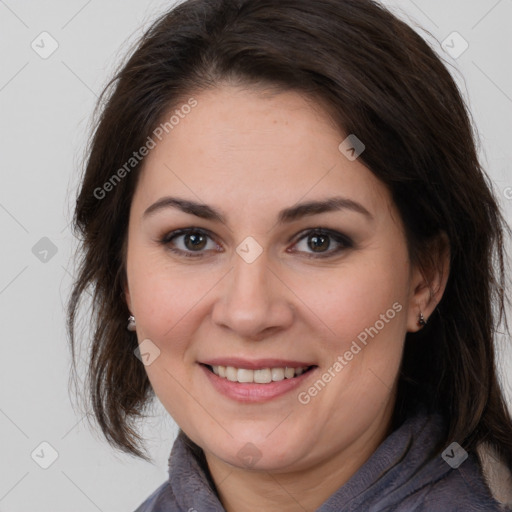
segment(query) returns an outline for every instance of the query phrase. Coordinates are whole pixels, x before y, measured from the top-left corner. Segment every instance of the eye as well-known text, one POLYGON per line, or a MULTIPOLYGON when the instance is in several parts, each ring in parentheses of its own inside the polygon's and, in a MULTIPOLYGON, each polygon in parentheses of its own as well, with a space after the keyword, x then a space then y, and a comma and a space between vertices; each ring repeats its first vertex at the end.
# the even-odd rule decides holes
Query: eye
POLYGON ((353 247, 353 242, 350 238, 343 234, 338 232, 321 228, 316 228, 302 233, 302 235, 294 245, 292 252, 302 252, 306 253, 307 257, 320 258, 324 258, 334 256, 342 251, 353 247), (309 253, 308 249, 312 250, 309 253))
POLYGON ((174 231, 165 235, 161 241, 161 243, 169 248, 173 252, 186 257, 202 257, 207 250, 218 250, 220 247, 205 230, 197 228, 188 228, 174 231))
MULTIPOLYGON (((324 258, 331 257, 349 248, 353 247, 353 243, 351 239, 345 235, 336 231, 320 228, 315 228, 299 234, 300 238, 294 244, 290 252, 296 252, 305 253, 306 257, 317 258, 324 258)), ((173 252, 181 256, 199 258, 205 256, 206 251, 223 251, 219 245, 206 230, 193 227, 174 231, 165 235, 160 242, 173 252)))

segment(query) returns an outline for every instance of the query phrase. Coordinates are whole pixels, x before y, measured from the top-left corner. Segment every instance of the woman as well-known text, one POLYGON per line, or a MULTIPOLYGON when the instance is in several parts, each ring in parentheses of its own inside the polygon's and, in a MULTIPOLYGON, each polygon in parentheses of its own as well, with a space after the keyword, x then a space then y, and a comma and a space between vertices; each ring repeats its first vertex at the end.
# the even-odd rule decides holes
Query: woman
POLYGON ((78 307, 85 292, 92 287, 94 331, 89 366, 90 403, 103 433, 115 447, 146 458, 134 423, 155 394, 181 429, 169 459, 169 478, 137 511, 361 510, 402 511, 502 510, 511 500, 512 421, 496 376, 493 336, 505 310, 504 223, 487 178, 478 162, 468 115, 454 82, 436 55, 413 30, 371 0, 188 0, 158 19, 106 91, 76 206, 76 226, 83 239, 81 270, 69 305, 69 325, 73 350, 78 307))

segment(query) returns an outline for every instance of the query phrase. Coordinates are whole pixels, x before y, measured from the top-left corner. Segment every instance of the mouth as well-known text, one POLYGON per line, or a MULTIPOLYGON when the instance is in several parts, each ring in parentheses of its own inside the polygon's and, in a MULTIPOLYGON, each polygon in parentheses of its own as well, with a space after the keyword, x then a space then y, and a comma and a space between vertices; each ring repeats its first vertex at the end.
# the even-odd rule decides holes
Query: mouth
POLYGON ((235 382, 247 384, 269 384, 273 382, 280 382, 289 379, 293 379, 307 373, 316 368, 316 365, 290 367, 286 366, 282 367, 268 367, 255 369, 243 368, 232 366, 201 364, 212 373, 220 378, 231 382, 235 382))
POLYGON ((298 361, 287 361, 272 359, 253 361, 232 358, 198 363, 212 388, 225 397, 240 403, 262 403, 287 395, 313 378, 318 366, 298 361))

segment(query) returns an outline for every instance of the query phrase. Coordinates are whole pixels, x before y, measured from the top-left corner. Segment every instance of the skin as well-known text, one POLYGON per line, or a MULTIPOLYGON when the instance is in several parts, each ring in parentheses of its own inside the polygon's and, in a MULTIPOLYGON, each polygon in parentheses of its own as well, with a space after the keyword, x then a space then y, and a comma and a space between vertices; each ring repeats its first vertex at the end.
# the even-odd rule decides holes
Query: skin
POLYGON ((288 511, 316 509, 360 468, 389 433, 405 334, 419 329, 417 322, 420 309, 427 319, 442 296, 446 282, 448 255, 442 260, 441 271, 429 274, 430 282, 410 263, 402 223, 387 188, 358 160, 350 161, 337 148, 346 136, 336 128, 322 108, 294 92, 268 94, 260 90, 223 85, 194 96, 198 104, 148 155, 133 198, 130 216, 126 264, 127 276, 126 300, 136 320, 139 343, 149 338, 161 353, 146 369, 154 391, 168 412, 191 439, 203 449, 222 502, 227 511, 288 511), (297 390, 263 403, 239 403, 217 392, 197 362, 222 355, 252 359, 269 357, 314 362, 318 367, 297 390), (352 342, 397 302, 402 308, 307 405, 297 399, 298 392, 306 390, 350 348, 352 342), (371 217, 348 209, 306 216, 285 224, 277 224, 278 212, 299 202, 324 199, 339 195, 363 205, 371 217), (146 209, 166 195, 208 204, 223 213, 226 223, 204 219, 168 206, 145 216, 146 209), (194 245, 184 235, 164 244, 160 239, 180 228, 201 228, 211 233, 199 259, 172 253, 171 246, 194 254, 194 245), (341 233, 353 239, 353 247, 340 246, 333 237, 323 251, 331 255, 320 259, 306 230, 320 227, 341 233), (254 238, 264 251, 253 263, 247 263, 235 250, 248 235, 254 238), (237 454, 249 442, 257 448, 258 458, 250 468, 237 454))

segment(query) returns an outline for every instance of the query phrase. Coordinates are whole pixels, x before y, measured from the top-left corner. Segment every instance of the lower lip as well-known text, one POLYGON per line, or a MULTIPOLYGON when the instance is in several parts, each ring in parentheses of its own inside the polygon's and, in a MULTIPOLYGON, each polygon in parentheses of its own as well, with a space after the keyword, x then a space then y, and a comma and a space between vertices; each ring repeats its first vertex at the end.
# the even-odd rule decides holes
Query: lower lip
POLYGON ((200 365, 202 369, 211 383, 217 391, 226 396, 237 401, 246 403, 263 402, 279 397, 291 391, 299 386, 314 373, 316 367, 296 377, 273 382, 267 384, 245 383, 233 382, 225 378, 219 377, 203 365, 200 365))

